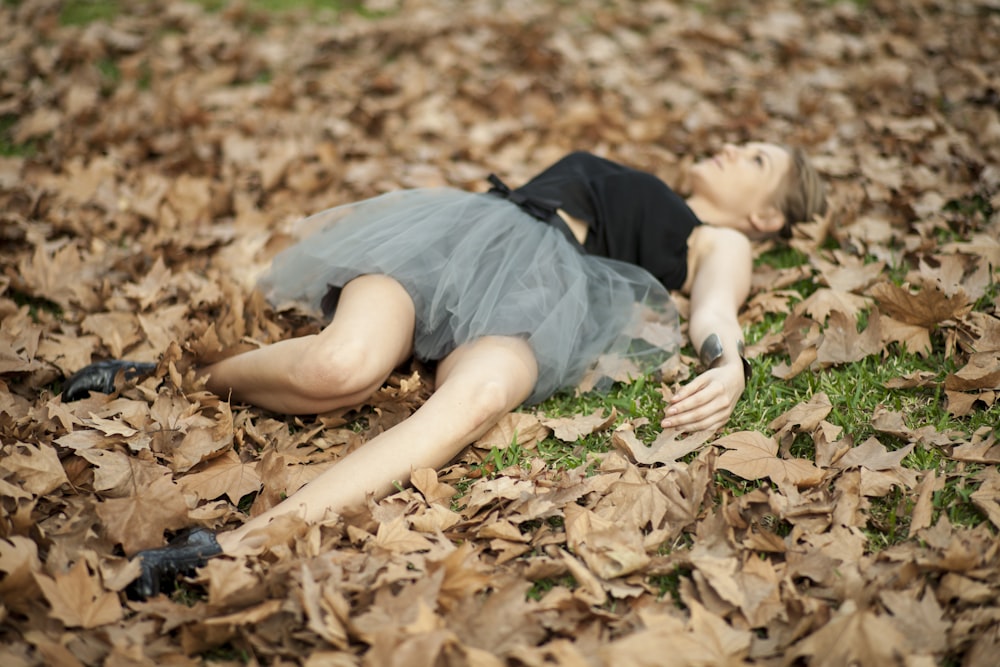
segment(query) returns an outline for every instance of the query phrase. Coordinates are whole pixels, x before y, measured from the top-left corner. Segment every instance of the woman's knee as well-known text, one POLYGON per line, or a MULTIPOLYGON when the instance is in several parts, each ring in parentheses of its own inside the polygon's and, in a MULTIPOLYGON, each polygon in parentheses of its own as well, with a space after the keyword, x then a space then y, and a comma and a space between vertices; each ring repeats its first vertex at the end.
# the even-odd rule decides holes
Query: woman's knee
POLYGON ((476 425, 491 424, 524 401, 530 395, 537 379, 537 363, 529 345, 521 339, 496 337, 481 339, 459 349, 447 359, 443 369, 439 366, 439 373, 443 371, 443 376, 439 378, 441 388, 460 396, 463 403, 463 413, 476 425))
POLYGON ((465 416, 469 419, 472 427, 491 426, 507 413, 517 406, 521 401, 513 395, 510 383, 499 380, 491 380, 482 383, 468 395, 468 409, 464 411, 465 416))
POLYGON ((312 399, 324 399, 334 396, 342 396, 373 392, 386 378, 392 370, 382 359, 365 341, 349 338, 332 343, 316 339, 306 353, 298 358, 290 372, 292 382, 302 394, 312 399))

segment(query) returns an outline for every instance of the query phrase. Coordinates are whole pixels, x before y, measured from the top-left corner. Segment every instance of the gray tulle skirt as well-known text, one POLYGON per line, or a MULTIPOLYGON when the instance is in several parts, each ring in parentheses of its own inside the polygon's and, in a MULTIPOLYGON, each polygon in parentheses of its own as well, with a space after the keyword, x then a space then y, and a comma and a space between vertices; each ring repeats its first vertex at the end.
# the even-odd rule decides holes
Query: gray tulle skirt
POLYGON ((540 402, 562 387, 601 388, 603 379, 618 380, 648 372, 667 361, 680 344, 677 312, 666 290, 649 272, 631 264, 583 254, 555 228, 530 216, 508 200, 493 195, 434 188, 401 191, 324 211, 301 221, 296 233, 301 240, 278 255, 258 286, 276 308, 296 307, 326 318, 333 316, 341 287, 362 274, 387 274, 403 285, 415 303, 414 354, 424 360, 440 360, 460 345, 486 335, 521 336, 530 344, 539 366, 539 378, 528 403, 540 402))

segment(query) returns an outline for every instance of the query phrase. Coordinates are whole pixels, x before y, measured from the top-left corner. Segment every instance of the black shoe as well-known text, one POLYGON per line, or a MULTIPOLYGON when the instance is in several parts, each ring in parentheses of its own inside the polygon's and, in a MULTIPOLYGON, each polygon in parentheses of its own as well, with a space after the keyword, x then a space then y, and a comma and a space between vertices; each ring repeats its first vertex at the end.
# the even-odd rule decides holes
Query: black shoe
POLYGON ((75 401, 86 397, 93 391, 107 394, 113 392, 115 388, 114 380, 119 371, 124 371, 124 378, 129 380, 148 375, 155 371, 157 364, 153 363, 111 359, 93 363, 86 366, 72 375, 65 383, 62 390, 63 402, 75 401))
POLYGON ((134 600, 142 600, 159 594, 163 589, 172 590, 178 575, 192 575, 197 567, 205 566, 208 558, 221 554, 222 550, 213 532, 203 528, 197 528, 173 539, 167 546, 138 552, 135 557, 140 561, 141 575, 126 588, 128 598, 134 600))

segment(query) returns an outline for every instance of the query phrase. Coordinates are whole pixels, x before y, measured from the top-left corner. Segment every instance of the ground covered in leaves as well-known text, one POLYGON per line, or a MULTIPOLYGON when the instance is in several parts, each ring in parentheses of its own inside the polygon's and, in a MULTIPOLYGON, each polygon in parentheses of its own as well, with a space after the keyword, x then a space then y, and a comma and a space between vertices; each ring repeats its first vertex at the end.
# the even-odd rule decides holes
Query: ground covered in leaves
POLYGON ((19 1, 0 6, 0 504, 0 662, 4 665, 182 665, 206 662, 278 665, 451 665, 994 664, 1000 649, 1000 444, 997 440, 1000 340, 997 268, 1000 262, 1000 6, 990 0, 704 2, 366 0, 341 13, 267 12, 253 4, 19 1), (223 528, 273 505, 369 437, 408 415, 426 397, 428 368, 404 371, 360 410, 295 420, 228 402, 203 390, 193 369, 202 362, 317 327, 308 317, 271 311, 252 291, 253 281, 301 215, 395 188, 446 184, 480 190, 489 171, 517 184, 570 149, 588 149, 678 181, 691 157, 746 138, 805 146, 833 186, 835 212, 796 239, 792 262, 762 261, 745 319, 760 372, 731 430, 705 443, 658 433, 630 406, 573 415, 549 405, 513 415, 444 472, 416 471, 411 488, 320 525, 285 525, 256 553, 214 560, 175 594, 133 603, 121 591, 136 572, 126 557, 191 525, 223 528), (64 405, 57 392, 63 375, 108 356, 160 362, 156 376, 115 393, 64 405), (835 371, 855 378, 850 390, 811 391, 758 424, 746 415, 758 392, 835 371), (870 370, 903 359, 929 360, 924 371, 895 374, 881 386, 920 410, 881 405, 852 424, 842 418, 869 390, 870 370), (557 465, 537 454, 554 443, 578 455, 579 467, 557 465), (972 508, 959 524, 948 505, 972 508))

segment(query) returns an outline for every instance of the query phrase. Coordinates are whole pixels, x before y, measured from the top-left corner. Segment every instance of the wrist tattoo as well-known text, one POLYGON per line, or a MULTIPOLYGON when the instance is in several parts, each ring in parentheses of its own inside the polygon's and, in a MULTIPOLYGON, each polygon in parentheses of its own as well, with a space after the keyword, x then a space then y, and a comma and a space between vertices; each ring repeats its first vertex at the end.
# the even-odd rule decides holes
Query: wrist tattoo
MULTIPOLYGON (((724 352, 721 340, 718 335, 713 333, 704 340, 699 351, 699 357, 702 364, 706 369, 712 368, 720 361, 723 356, 724 352)), ((745 346, 743 340, 737 341, 737 349, 738 355, 742 363, 745 381, 748 382, 752 375, 752 368, 749 362, 745 356, 745 346)))

